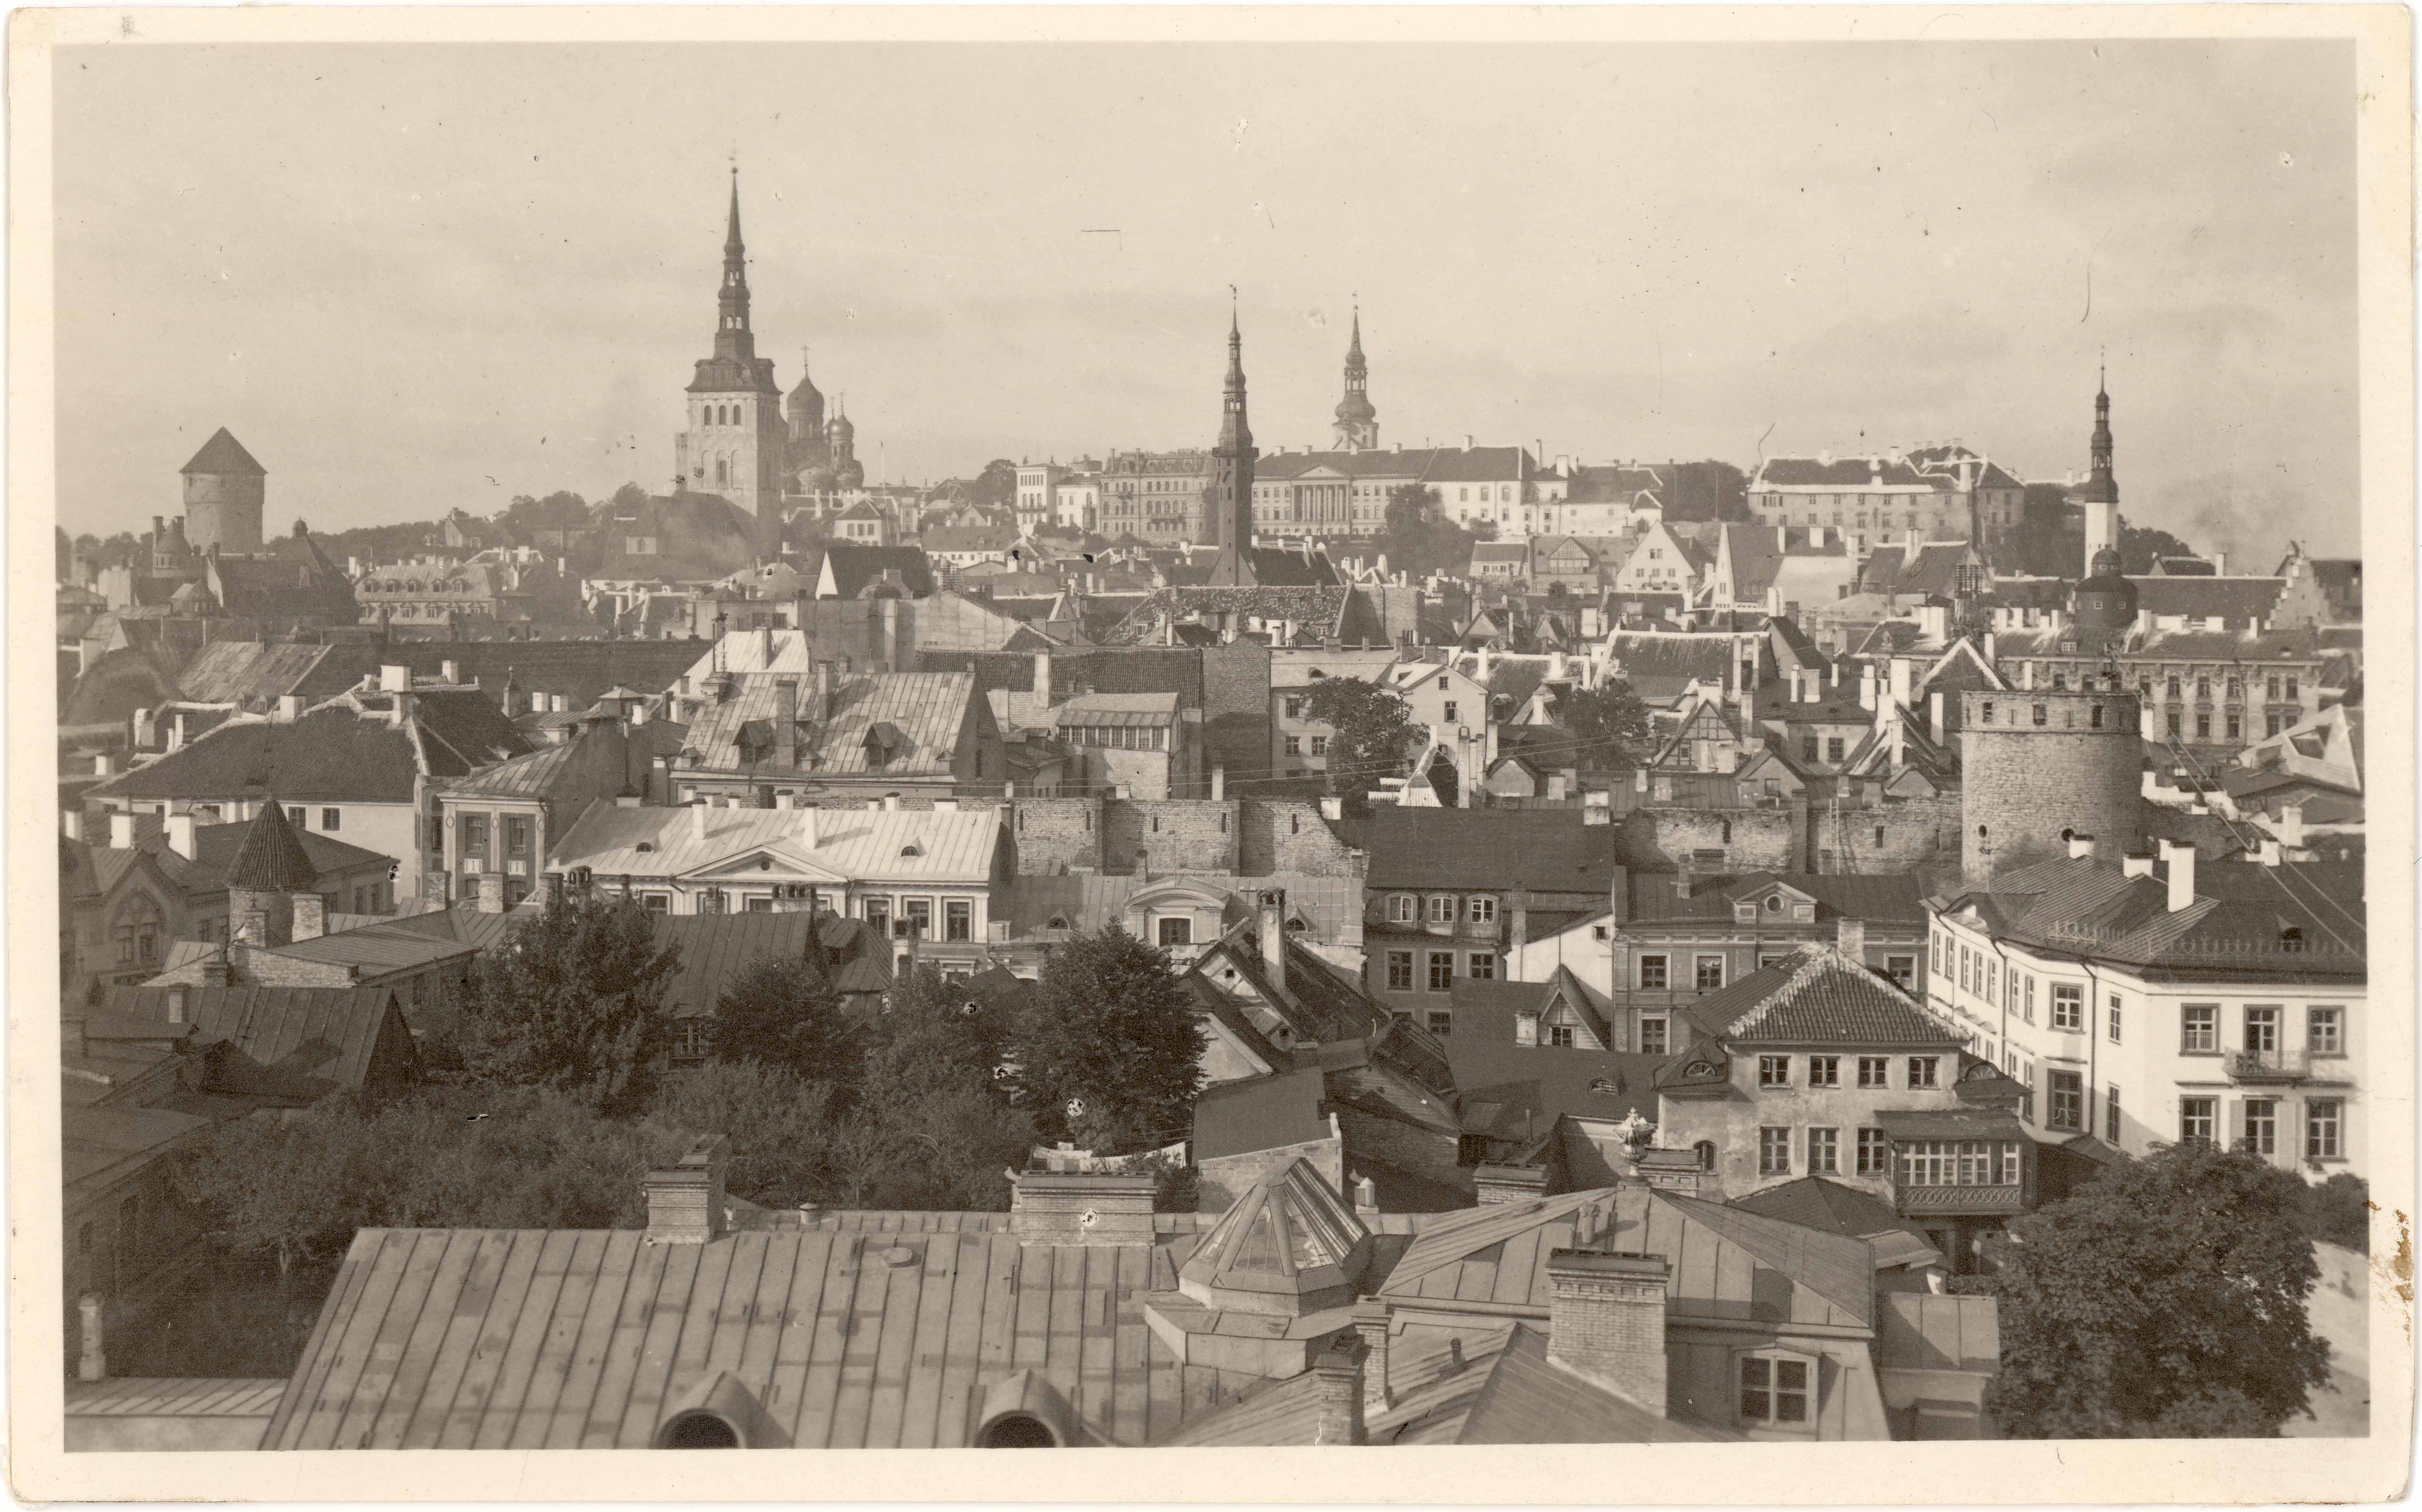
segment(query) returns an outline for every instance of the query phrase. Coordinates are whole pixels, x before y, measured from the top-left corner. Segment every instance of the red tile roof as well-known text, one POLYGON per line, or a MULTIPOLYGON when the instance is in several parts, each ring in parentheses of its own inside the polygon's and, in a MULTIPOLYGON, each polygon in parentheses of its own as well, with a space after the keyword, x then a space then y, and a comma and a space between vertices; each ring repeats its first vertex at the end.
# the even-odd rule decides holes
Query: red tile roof
POLYGON ((1826 947, 1803 947, 1794 958, 1758 970, 1725 988, 1691 1002, 1683 1011, 1710 1034, 1739 1043, 1958 1047, 1962 1038, 1930 1017, 1911 997, 1870 969, 1826 947))

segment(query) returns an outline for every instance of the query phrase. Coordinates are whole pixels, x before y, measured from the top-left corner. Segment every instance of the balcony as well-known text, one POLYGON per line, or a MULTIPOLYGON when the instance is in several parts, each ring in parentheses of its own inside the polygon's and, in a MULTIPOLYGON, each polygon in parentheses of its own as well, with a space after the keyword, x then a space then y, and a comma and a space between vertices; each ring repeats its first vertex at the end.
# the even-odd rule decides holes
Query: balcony
POLYGON ((2291 1084, 2308 1079, 2313 1073, 2308 1053, 2303 1047, 2282 1049, 2241 1050, 2230 1053, 2226 1063, 2226 1074, 2231 1081, 2241 1084, 2291 1084))
POLYGON ((1966 1186, 1895 1186, 1895 1210, 1903 1216, 2008 1216, 2025 1212, 2022 1186, 2017 1184, 1966 1186))

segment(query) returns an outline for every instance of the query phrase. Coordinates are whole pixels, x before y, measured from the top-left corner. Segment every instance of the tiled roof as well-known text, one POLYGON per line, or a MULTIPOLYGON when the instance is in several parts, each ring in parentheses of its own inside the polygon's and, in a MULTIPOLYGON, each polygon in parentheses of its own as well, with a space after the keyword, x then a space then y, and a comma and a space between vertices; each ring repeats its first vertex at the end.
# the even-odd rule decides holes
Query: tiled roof
POLYGON ((270 892, 304 892, 312 890, 319 873, 296 838, 283 805, 272 798, 247 825, 242 843, 228 868, 226 881, 228 888, 270 892))
POLYGON ((95 786, 96 795, 134 798, 212 798, 274 792, 289 801, 411 802, 424 749, 432 775, 456 775, 528 748, 527 739, 477 694, 426 695, 416 702, 416 723, 443 724, 472 751, 468 758, 452 740, 416 741, 412 731, 395 726, 383 711, 358 709, 347 701, 324 705, 289 725, 250 717, 227 722, 177 750, 95 786), (433 717, 428 705, 442 699, 483 704, 487 717, 433 717))
MULTIPOLYGON (((149 857, 170 885, 191 898, 217 892, 227 887, 227 874, 252 826, 245 822, 197 825, 193 858, 189 860, 168 847, 161 817, 150 814, 134 815, 133 844, 121 850, 98 843, 80 847, 89 854, 98 890, 107 892, 141 857, 149 857)), ((342 874, 391 866, 393 858, 312 831, 291 829, 313 870, 313 881, 302 890, 322 890, 342 874)))
POLYGON ((265 470, 225 427, 220 427, 180 471, 184 474, 265 476, 265 470))
POLYGON ((1845 488, 1927 486, 1941 490, 1950 487, 1947 480, 1927 475, 1907 462, 1883 457, 1843 456, 1828 460, 1813 457, 1778 457, 1766 459, 1749 484, 1750 489, 1825 487, 1845 488))
POLYGON ((856 880, 985 883, 993 874, 1003 811, 989 808, 956 811, 833 808, 784 811, 697 806, 624 808, 601 802, 592 804, 562 837, 549 858, 552 870, 589 866, 602 887, 618 877, 680 877, 767 851, 796 866, 856 880))
MULTIPOLYGON (((199 649, 176 676, 183 698, 199 703, 232 703, 247 709, 261 709, 285 693, 310 693, 315 672, 336 649, 326 644, 297 644, 234 640, 215 641, 199 649)), ((341 690, 350 678, 320 690, 329 695, 341 690)))
POLYGON ((1615 827, 1585 827, 1579 809, 1504 810, 1407 809, 1375 806, 1362 830, 1361 847, 1371 856, 1365 887, 1374 890, 1396 888, 1504 891, 1518 887, 1552 891, 1606 891, 1613 874, 1615 827))
POLYGON ((1864 966, 1827 947, 1803 947, 1792 959, 1761 969, 1722 990, 1700 998, 1684 1008, 1689 1016, 1714 1035, 1740 1043, 1902 1046, 1960 1045, 1961 1038, 1928 1016, 1909 996, 1864 966))
POLYGON ((935 589, 930 564, 922 549, 913 546, 881 547, 831 540, 826 543, 825 561, 832 571, 837 597, 853 600, 888 572, 897 575, 906 596, 917 599, 930 595, 935 589))
POLYGON ((1035 1371, 1096 1441, 1140 1445, 1175 1433, 1186 1418, 1237 1399, 1253 1378, 1180 1363, 1144 1321, 1141 1296, 1176 1284, 1166 1250, 1143 1245, 1025 1246, 991 1214, 819 1215, 814 1227, 742 1231, 705 1244, 650 1244, 638 1231, 359 1230, 261 1446, 267 1449, 647 1447, 678 1408, 724 1378, 747 1407, 750 1443, 784 1447, 956 1447, 969 1444, 989 1391, 1018 1369, 1035 1371))
MULTIPOLYGON (((1830 1178, 1811 1175, 1764 1188, 1732 1204, 1742 1211, 1835 1235, 1862 1238, 1883 1235, 1904 1236, 1921 1249, 1930 1249, 1894 1211, 1890 1205, 1870 1192, 1830 1178)), ((1895 1250, 1907 1253, 1906 1242, 1895 1242, 1895 1250)))
POLYGON ((2098 858, 2076 859, 2063 857, 2007 874, 1977 895, 1993 911, 2003 937, 2053 950, 2178 975, 2361 978, 2366 974, 2367 915, 2361 862, 2288 863, 2276 868, 2248 863, 2213 863, 2196 867, 2194 902, 2182 910, 2169 911, 2165 875, 2127 878, 2119 866, 2098 858), (2283 937, 2289 927, 2303 932, 2301 941, 2283 937))
POLYGON ((1474 982, 1457 977, 1450 1001, 1452 1031, 1442 1041, 1458 1093, 1458 1110, 1466 1131, 1502 1140, 1543 1138, 1560 1115, 1619 1120, 1634 1110, 1652 1120, 1657 1112, 1656 1074, 1663 1056, 1516 1044, 1515 1022, 1518 1009, 1542 1007, 1548 984, 1474 982))
MULTIPOLYGON (((881 774, 907 776, 949 774, 966 722, 978 705, 973 677, 967 673, 874 673, 840 682, 835 688, 832 717, 819 718, 811 685, 797 690, 797 772, 814 776, 881 774), (889 759, 878 766, 871 757, 867 739, 880 727, 888 727, 907 744, 889 746, 889 759)), ((772 763, 778 677, 760 672, 738 675, 731 694, 719 701, 710 699, 692 722, 687 739, 711 770, 772 763)))
POLYGON ((2269 620, 2287 583, 2279 577, 2131 575, 2126 580, 2136 589, 2139 613, 2158 616, 2223 617, 2233 623, 2250 619, 2269 620))
MULTIPOLYGON (((184 1021, 194 1027, 200 1041, 222 1039, 260 1064, 314 1078, 353 1091, 362 1088, 371 1068, 381 1033, 396 1005, 394 988, 367 987, 184 986, 184 1021)), ((168 1025, 171 992, 160 987, 120 985, 111 989, 102 1005, 111 1013, 168 1025)))
POLYGON ((1631 505, 1643 495, 1657 496, 1665 486, 1665 480, 1657 468, 1616 465, 1582 465, 1575 468, 1566 487, 1565 502, 1574 504, 1609 502, 1631 505))

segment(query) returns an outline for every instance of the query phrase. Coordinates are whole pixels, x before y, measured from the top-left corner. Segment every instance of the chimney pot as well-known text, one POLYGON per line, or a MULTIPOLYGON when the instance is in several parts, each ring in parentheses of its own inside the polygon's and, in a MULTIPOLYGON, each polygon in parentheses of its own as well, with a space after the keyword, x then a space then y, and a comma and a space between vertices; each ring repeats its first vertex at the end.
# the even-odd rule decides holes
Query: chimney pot
POLYGON ((2070 859, 2090 859, 2096 855, 2097 842, 2095 835, 2084 833, 2072 833, 2068 839, 2068 853, 2070 859))

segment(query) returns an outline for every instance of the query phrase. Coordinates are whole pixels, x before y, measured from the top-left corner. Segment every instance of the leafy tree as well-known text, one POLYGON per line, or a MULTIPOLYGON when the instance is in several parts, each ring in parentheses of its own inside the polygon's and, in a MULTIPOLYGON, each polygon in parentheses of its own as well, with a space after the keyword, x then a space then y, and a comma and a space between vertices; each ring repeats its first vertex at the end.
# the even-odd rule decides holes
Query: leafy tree
POLYGON ((840 1118, 835 1086, 763 1062, 715 1061, 667 1079, 646 1121, 653 1148, 686 1147, 700 1137, 722 1136, 730 1140, 726 1191, 764 1207, 789 1208, 806 1202, 830 1202, 834 1185, 830 1170, 832 1147, 840 1118))
POLYGON ((1406 701, 1392 690, 1355 679, 1337 677, 1315 682, 1303 698, 1305 717, 1331 726, 1326 759, 1327 791, 1342 798, 1345 811, 1358 816, 1367 812, 1367 794, 1383 778, 1405 774, 1414 732, 1406 701))
POLYGON ((2369 1214, 2375 1209, 2368 1198, 2367 1180, 2351 1173, 2339 1172, 2322 1183, 2305 1186, 2300 1194, 2300 1218, 2308 1236, 2319 1241, 2330 1242, 2363 1253, 2368 1251, 2369 1214))
POLYGON ((2153 528, 2141 528, 2131 525, 2122 515, 2117 545, 2122 560, 2122 571, 2134 576, 2150 574, 2156 559, 2162 557, 2192 557, 2197 555, 2192 547, 2170 532, 2153 528))
POLYGON ((536 539, 541 533, 585 529, 591 521, 589 502, 571 491, 558 491, 539 499, 518 495, 497 517, 497 523, 512 538, 524 541, 536 539))
POLYGON ((1745 521, 1751 518, 1746 497, 1746 476, 1737 465, 1723 461, 1711 460, 1670 465, 1665 518, 1674 523, 1706 521, 1745 521))
POLYGON ((1200 1083, 1203 1037, 1189 993, 1170 968, 1167 955, 1113 925, 1095 935, 1078 935, 1052 951, 1014 1033, 1015 1089, 1046 1136, 1062 1135, 1093 1115, 1156 1135, 1187 1126, 1200 1083))
POLYGON ((951 987, 931 966, 920 966, 895 984, 886 1013, 872 1028, 861 1085, 868 1100, 880 1103, 914 1095, 918 1090, 947 1087, 1005 1096, 1006 1089, 995 1072, 1003 1063, 1010 1027, 962 990, 951 987))
POLYGON ((74 549, 74 544, 63 528, 55 527, 55 582, 65 583, 71 580, 74 549))
POLYGON ((1005 459, 995 459, 987 463, 980 474, 967 485, 965 492, 968 502, 985 507, 1013 504, 1016 496, 1016 464, 1005 459))
POLYGON ((647 489, 636 481, 627 481, 616 490, 608 502, 611 509, 618 512, 628 512, 644 507, 651 496, 647 489))
POLYGON ((570 895, 561 906, 524 920, 482 957, 471 980, 458 1035, 466 1076, 477 1084, 544 1087, 607 1109, 625 1108, 647 1092, 650 1074, 670 1029, 664 991, 678 960, 675 948, 656 946, 650 918, 634 900, 596 892, 570 895))
POLYGON ((1391 571, 1402 571, 1418 577, 1437 571, 1460 575, 1469 571, 1473 533, 1444 518, 1441 498, 1437 489, 1417 483, 1405 483, 1392 490, 1385 509, 1383 528, 1375 541, 1375 549, 1387 556, 1391 571))
POLYGON ((1568 688, 1554 695, 1555 718, 1570 735, 1569 758, 1580 770, 1596 772, 1627 772, 1651 753, 1651 719, 1647 708, 1625 682, 1617 681, 1591 689, 1568 688))
POLYGON ((2304 1304, 2320 1275, 2311 1247, 2297 1220, 2302 1182, 2253 1157, 2194 1142, 2112 1168, 2068 1199, 2013 1222, 1999 1273, 1978 1281, 1999 1299, 2003 1369, 1989 1388, 1985 1405, 2005 1434, 2031 1438, 2273 1437, 2289 1417, 2309 1412, 2308 1391, 2329 1380, 2329 1348, 2308 1328, 2304 1304))
POLYGON ((794 1073, 807 1079, 846 1083, 855 1079, 857 1046, 838 996, 820 964, 805 959, 766 956, 750 963, 719 998, 715 1025, 716 1057, 727 1063, 753 1062, 794 1073))

